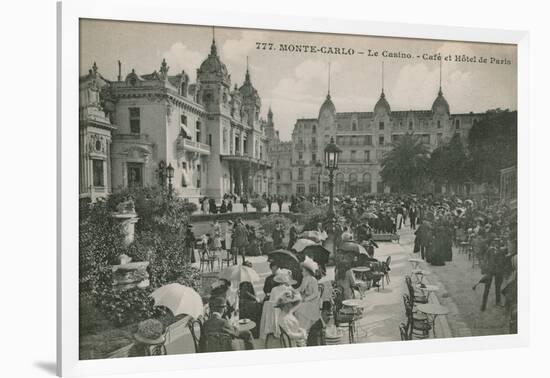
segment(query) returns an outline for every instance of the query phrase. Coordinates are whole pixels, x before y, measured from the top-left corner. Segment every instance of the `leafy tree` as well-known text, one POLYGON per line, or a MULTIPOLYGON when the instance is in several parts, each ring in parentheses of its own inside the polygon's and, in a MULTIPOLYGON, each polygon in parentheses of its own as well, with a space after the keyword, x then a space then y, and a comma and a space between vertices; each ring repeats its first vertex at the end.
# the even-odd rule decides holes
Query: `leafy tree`
POLYGON ((380 172, 383 182, 394 190, 401 192, 411 192, 421 187, 426 178, 429 152, 428 147, 422 143, 419 137, 408 132, 392 144, 392 149, 384 155, 381 164, 382 168, 380 172))
POLYGON ((469 169, 473 180, 479 183, 497 184, 499 179, 499 170, 517 164, 517 111, 512 112, 505 110, 496 109, 488 111, 481 120, 474 124, 469 133, 468 142, 468 146, 471 157, 471 162, 469 169))
POLYGON ((436 148, 431 154, 428 166, 429 177, 435 182, 439 184, 446 184, 455 185, 464 183, 468 178, 467 168, 469 165, 467 156, 459 134, 455 134, 452 138, 449 143, 436 148))

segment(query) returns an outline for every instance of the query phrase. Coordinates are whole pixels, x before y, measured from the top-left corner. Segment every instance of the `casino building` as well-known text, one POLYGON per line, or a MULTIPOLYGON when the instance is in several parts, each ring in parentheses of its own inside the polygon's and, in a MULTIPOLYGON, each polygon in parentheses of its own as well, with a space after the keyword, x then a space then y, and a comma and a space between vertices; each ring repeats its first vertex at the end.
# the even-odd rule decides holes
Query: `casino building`
MULTIPOLYGON (((328 173, 323 171, 323 150, 332 137, 343 152, 340 157, 339 168, 335 175, 335 194, 352 196, 364 193, 387 193, 391 189, 382 183, 380 175, 382 155, 391 149, 391 143, 407 133, 418 135, 427 146, 432 150, 442 143, 448 142, 454 134, 458 134, 466 141, 470 128, 482 117, 480 113, 453 114, 449 105, 445 98, 440 84, 431 107, 425 110, 392 110, 389 99, 382 88, 379 98, 371 111, 345 112, 338 112, 329 90, 315 117, 298 119, 294 126, 290 143, 284 142, 271 145, 273 185, 274 193, 285 195, 295 193, 300 195, 317 194, 320 187, 321 193, 328 194, 328 173)), ((458 190, 467 192, 471 187, 467 186, 458 190)), ((446 189, 434 187, 435 192, 446 189)))
POLYGON ((219 199, 226 193, 268 193, 271 164, 268 157, 268 140, 269 122, 260 118, 261 98, 254 86, 248 67, 242 85, 232 84, 230 74, 218 54, 214 38, 208 55, 196 72, 197 81, 193 84, 185 71, 170 76, 168 63, 163 59, 158 70, 142 75, 133 69, 123 78, 119 61, 117 80, 109 80, 101 75, 95 63, 86 76, 80 77, 80 197, 95 200, 122 188, 167 185, 166 167, 171 166, 174 170, 174 176, 171 180, 175 194, 196 202, 201 195, 219 199))

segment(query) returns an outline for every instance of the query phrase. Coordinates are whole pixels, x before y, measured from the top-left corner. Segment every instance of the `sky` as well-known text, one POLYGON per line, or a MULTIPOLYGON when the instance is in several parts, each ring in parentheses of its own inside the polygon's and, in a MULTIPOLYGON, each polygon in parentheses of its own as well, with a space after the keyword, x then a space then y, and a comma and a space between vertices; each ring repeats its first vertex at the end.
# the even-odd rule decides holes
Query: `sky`
POLYGON ((496 108, 517 110, 517 47, 510 45, 333 34, 229 28, 202 26, 95 20, 81 20, 80 33, 80 72, 85 75, 95 61, 101 74, 108 79, 116 80, 119 59, 122 63, 123 77, 134 69, 139 75, 158 71, 163 57, 170 67, 169 74, 175 75, 184 69, 194 83, 197 69, 208 55, 214 33, 219 55, 231 74, 232 86, 242 84, 248 64, 252 82, 262 98, 261 114, 265 118, 270 105, 274 114, 275 125, 283 140, 289 140, 297 118, 316 118, 330 86, 331 96, 338 112, 372 111, 380 95, 382 87, 392 110, 429 110, 436 96, 440 85, 453 113, 483 112, 496 108), (305 45, 325 48, 321 53, 281 51, 281 44, 288 46, 305 45), (456 61, 456 55, 476 58, 475 62, 456 61), (428 59, 439 54, 442 60, 428 59), (498 64, 492 58, 508 64, 498 64), (381 56, 385 52, 394 56, 381 56), (335 53, 338 47, 341 54, 335 53))

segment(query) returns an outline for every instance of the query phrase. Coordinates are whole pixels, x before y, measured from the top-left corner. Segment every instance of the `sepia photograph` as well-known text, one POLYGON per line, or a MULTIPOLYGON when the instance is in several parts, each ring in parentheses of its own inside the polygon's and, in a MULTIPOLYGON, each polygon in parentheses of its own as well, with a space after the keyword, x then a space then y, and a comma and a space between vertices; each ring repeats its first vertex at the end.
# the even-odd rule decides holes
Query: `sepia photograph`
POLYGON ((518 252, 518 224, 518 45, 512 44, 326 33, 81 18, 79 22, 79 94, 78 359, 93 360, 267 349, 318 347, 385 342, 428 343, 433 340, 518 334, 518 252))

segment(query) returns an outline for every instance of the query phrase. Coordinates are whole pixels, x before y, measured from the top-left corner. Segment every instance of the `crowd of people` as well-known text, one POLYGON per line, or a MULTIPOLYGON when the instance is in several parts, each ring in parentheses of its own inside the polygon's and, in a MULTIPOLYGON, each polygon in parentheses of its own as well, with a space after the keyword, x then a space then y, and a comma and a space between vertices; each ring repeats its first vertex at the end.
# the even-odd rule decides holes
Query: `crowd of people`
MULTIPOLYGON (((473 284, 474 291, 479 285, 484 284, 481 312, 486 310, 491 287, 494 281, 496 305, 505 305, 509 315, 511 332, 517 327, 516 302, 516 276, 517 262, 516 211, 502 204, 483 201, 476 202, 452 196, 446 198, 390 195, 380 197, 366 196, 353 198, 348 196, 335 198, 337 218, 328 223, 319 222, 316 226, 306 228, 321 233, 332 232, 336 256, 334 282, 325 279, 326 267, 306 256, 301 256, 301 277, 293 277, 293 272, 269 259, 271 274, 265 279, 262 296, 258 296, 250 282, 241 282, 236 299, 226 300, 223 310, 221 301, 209 302, 219 307, 216 318, 229 320, 234 316, 253 320, 257 326, 250 332, 231 331, 232 337, 244 340, 246 348, 252 348, 251 340, 259 338, 265 341, 265 347, 280 347, 281 335, 289 339, 294 346, 322 345, 326 323, 338 310, 342 310, 341 301, 362 297, 365 291, 373 287, 378 288, 390 269, 390 261, 380 261, 374 256, 378 245, 372 236, 378 234, 394 234, 404 227, 412 229, 415 235, 413 252, 428 263, 435 266, 443 265, 453 259, 453 248, 469 254, 481 266, 481 279, 473 284), (366 250, 366 254, 346 253, 346 246, 351 243, 359 245, 366 250), (368 273, 356 268, 369 266, 368 273), (502 293, 507 303, 502 303, 502 293), (232 313, 237 307, 239 314, 232 313)), ((246 256, 257 238, 255 227, 246 224, 239 218, 235 223, 228 221, 221 224, 215 220, 203 244, 212 250, 231 251, 235 264, 239 255, 242 264, 249 265, 246 256)), ((269 236, 273 242, 272 249, 285 249, 299 255, 293 248, 304 230, 294 224, 287 229, 278 222, 269 236)), ((292 209, 307 198, 293 196, 290 200, 292 209)), ((231 285, 225 282, 222 286, 227 299, 231 297, 231 285)), ((274 198, 265 197, 268 207, 274 198)), ((322 197, 314 200, 324 203, 322 197)))

